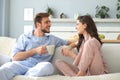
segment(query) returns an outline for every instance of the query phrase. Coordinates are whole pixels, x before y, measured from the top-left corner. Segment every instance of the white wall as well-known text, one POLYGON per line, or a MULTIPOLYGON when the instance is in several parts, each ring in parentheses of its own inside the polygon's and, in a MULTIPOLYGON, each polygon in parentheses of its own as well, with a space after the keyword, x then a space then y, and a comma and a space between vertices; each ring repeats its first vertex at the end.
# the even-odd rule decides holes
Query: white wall
POLYGON ((0 35, 2 35, 2 21, 3 9, 3 0, 0 0, 0 13, 1 11, 0 16, 0 35))
MULTIPOLYGON (((77 31, 76 31, 75 27, 69 27, 61 26, 56 27, 58 28, 54 27, 51 27, 51 34, 53 34, 59 37, 64 39, 68 39, 73 38, 73 36, 77 35, 77 31)), ((110 40, 117 40, 117 38, 120 33, 120 27, 97 27, 99 35, 100 34, 101 34, 105 35, 105 39, 110 40)))
POLYGON ((34 14, 38 13, 39 12, 45 12, 47 5, 48 5, 54 10, 55 14, 54 18, 59 18, 59 16, 62 12, 66 14, 68 18, 73 18, 75 13, 80 13, 80 15, 83 15, 89 13, 93 18, 95 14, 95 7, 98 5, 105 5, 109 7, 110 9, 110 14, 111 18, 115 18, 116 8, 116 4, 117 0, 10 0, 10 23, 9 27, 10 27, 9 31, 10 37, 18 37, 22 32, 23 34, 24 25, 33 25, 33 22, 31 21, 24 21, 23 16, 24 7, 25 8, 34 8, 34 14))
POLYGON ((0 36, 8 36, 9 32, 9 11, 10 13, 9 9, 10 5, 9 6, 10 2, 9 1, 11 0, 0 0, 0 13, 1 11, 0 16, 0 36))

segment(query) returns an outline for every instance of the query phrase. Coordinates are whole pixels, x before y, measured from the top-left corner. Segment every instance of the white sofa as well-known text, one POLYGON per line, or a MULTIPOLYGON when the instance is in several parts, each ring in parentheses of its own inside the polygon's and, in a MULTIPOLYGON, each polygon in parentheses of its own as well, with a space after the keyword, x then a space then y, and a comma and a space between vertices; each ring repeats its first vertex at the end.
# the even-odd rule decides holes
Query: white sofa
MULTIPOLYGON (((75 77, 63 76, 59 74, 58 75, 59 71, 56 69, 54 74, 50 76, 40 77, 30 77, 22 75, 18 75, 13 78, 12 80, 119 80, 120 78, 120 62, 119 64, 120 58, 120 43, 104 43, 103 46, 102 50, 103 52, 103 57, 106 62, 108 65, 110 73, 109 74, 99 75, 87 76, 75 77)), ((0 56, 1 54, 4 55, 10 56, 12 48, 13 48, 16 41, 16 39, 5 37, 0 37, 0 56)), ((60 51, 61 47, 60 47, 56 49, 55 54, 53 58, 52 62, 54 65, 54 61, 56 58, 60 58, 65 60, 70 63, 72 63, 72 60, 70 58, 62 56, 60 53, 60 51)), ((5 60, 0 59, 0 63, 5 62, 9 61, 6 58, 5 60)), ((73 50, 76 51, 76 49, 73 50)))

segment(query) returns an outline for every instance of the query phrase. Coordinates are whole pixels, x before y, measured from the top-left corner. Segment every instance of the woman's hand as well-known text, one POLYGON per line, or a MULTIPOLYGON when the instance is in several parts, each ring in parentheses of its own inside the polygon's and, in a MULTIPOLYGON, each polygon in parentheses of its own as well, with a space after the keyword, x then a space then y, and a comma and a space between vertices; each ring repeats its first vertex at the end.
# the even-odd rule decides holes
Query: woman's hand
POLYGON ((61 53, 65 56, 68 56, 74 59, 75 59, 76 55, 73 51, 71 47, 72 46, 65 46, 61 49, 61 53))
POLYGON ((62 47, 61 52, 64 56, 69 56, 70 52, 71 51, 67 48, 63 48, 62 47))
POLYGON ((75 75, 78 76, 85 76, 85 73, 81 71, 80 71, 75 75))

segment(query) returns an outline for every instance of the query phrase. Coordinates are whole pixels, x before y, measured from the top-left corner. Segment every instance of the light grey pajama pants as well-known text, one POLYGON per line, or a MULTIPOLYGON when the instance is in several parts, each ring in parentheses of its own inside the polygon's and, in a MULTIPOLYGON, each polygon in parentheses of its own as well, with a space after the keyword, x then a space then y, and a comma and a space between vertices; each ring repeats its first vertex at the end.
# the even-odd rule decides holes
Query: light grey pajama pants
POLYGON ((11 80, 14 76, 18 75, 22 74, 21 75, 25 73, 28 69, 28 68, 19 64, 15 62, 10 62, 6 63, 0 67, 0 80, 11 80))
POLYGON ((44 76, 53 74, 54 70, 54 69, 53 65, 49 62, 42 62, 38 63, 35 67, 31 68, 29 68, 17 63, 18 62, 9 62, 0 67, 0 80, 11 80, 14 76, 19 75, 24 75, 25 74, 27 76, 44 76))

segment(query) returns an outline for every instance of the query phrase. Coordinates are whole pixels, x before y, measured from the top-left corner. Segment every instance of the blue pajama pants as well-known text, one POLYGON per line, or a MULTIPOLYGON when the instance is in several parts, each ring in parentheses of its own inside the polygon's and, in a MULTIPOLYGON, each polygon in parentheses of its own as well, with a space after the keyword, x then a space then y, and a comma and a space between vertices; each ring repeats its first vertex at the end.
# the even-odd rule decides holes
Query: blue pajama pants
POLYGON ((53 74, 54 70, 54 69, 53 65, 49 62, 41 62, 39 63, 35 66, 31 68, 25 66, 17 63, 18 62, 9 62, 0 67, 0 80, 11 80, 14 76, 19 75, 34 76, 38 77, 41 76, 45 76, 53 74))

